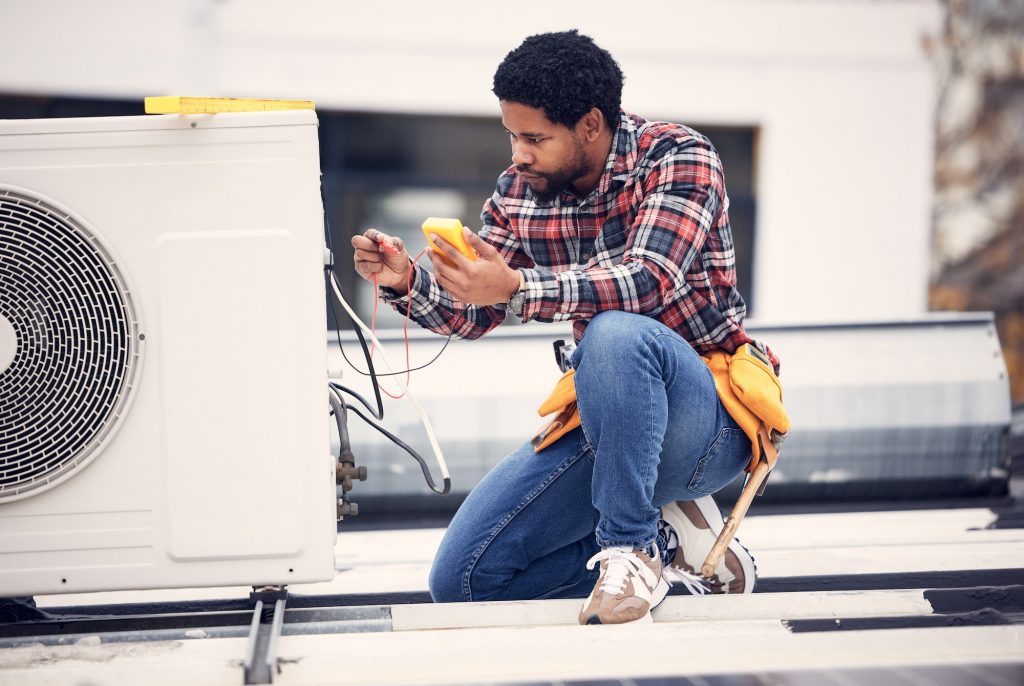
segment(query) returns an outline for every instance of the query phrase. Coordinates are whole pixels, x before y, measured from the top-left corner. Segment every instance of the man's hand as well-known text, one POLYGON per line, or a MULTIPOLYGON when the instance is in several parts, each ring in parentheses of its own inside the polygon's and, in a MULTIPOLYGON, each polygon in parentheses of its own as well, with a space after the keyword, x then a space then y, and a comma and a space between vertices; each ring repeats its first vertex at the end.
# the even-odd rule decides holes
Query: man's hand
POLYGON ((355 249, 354 258, 355 270, 363 278, 371 282, 376 274, 378 285, 391 288, 401 294, 405 294, 412 266, 401 239, 389 236, 375 229, 369 229, 361 236, 353 236, 351 243, 355 249))
POLYGON ((434 233, 430 239, 444 252, 444 258, 431 249, 428 254, 433 265, 434 273, 439 283, 448 293, 467 304, 484 305, 505 304, 520 287, 521 277, 519 272, 510 268, 493 247, 481 239, 474 233, 464 226, 462 235, 466 241, 477 253, 477 260, 470 260, 449 243, 434 233))

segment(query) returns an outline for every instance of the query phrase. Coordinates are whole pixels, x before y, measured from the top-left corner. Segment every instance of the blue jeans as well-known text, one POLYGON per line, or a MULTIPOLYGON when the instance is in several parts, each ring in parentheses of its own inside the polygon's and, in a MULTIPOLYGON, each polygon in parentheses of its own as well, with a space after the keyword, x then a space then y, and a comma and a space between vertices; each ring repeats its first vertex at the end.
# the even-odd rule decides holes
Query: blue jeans
POLYGON ((721 489, 739 475, 750 459, 750 441, 719 402, 711 373, 692 347, 679 335, 652 318, 612 310, 594 316, 572 358, 582 426, 537 454, 528 442, 506 457, 473 489, 452 520, 435 557, 428 584, 436 602, 581 597, 588 596, 599 573, 585 570, 587 560, 602 548, 621 545, 640 549, 656 540, 659 506, 675 500, 692 500, 721 489))

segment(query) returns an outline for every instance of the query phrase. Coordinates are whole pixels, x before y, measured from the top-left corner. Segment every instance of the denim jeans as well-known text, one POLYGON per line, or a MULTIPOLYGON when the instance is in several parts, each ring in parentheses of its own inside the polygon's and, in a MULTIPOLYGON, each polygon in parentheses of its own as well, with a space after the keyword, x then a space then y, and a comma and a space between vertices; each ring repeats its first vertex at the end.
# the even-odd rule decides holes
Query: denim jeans
POLYGON ((587 560, 602 548, 614 546, 641 548, 655 541, 660 506, 675 500, 692 500, 721 489, 739 475, 750 459, 751 443, 719 402, 711 373, 692 347, 679 335, 652 318, 612 310, 593 317, 572 357, 582 426, 537 454, 528 442, 506 457, 473 489, 452 520, 435 557, 428 584, 436 602, 582 597, 589 595, 599 571, 586 571, 587 560))

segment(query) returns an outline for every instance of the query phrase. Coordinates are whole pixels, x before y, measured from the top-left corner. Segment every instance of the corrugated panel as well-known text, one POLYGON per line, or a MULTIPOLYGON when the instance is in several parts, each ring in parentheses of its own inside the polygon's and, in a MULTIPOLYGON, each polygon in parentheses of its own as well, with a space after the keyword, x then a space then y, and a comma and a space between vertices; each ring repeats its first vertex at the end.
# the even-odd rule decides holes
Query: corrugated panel
MULTIPOLYGON (((912 320, 804 325, 749 323, 748 331, 780 354, 786 401, 794 426, 765 497, 773 499, 910 497, 1005 492, 1008 476, 1007 447, 1011 415, 1007 374, 991 314, 951 314, 939 313, 912 320)), ((429 368, 413 374, 411 387, 433 420, 450 466, 454 493, 466 493, 501 457, 527 439, 542 422, 534 410, 558 377, 550 342, 560 338, 572 340, 568 326, 532 324, 524 327, 501 329, 478 341, 452 341, 442 357, 429 368)), ((354 454, 370 470, 370 480, 357 486, 352 498, 427 495, 419 470, 409 457, 353 416, 350 423, 354 454)), ((408 404, 387 401, 385 425, 432 460, 422 428, 408 404)), ((432 358, 444 341, 439 337, 411 331, 411 359, 414 367, 432 358)), ((370 394, 364 378, 345 368, 345 383, 370 394)), ((389 354, 395 363, 402 359, 400 338, 390 337, 389 354)), ((349 359, 361 356, 352 336, 344 338, 349 359)), ((334 343, 331 359, 341 362, 334 343)))

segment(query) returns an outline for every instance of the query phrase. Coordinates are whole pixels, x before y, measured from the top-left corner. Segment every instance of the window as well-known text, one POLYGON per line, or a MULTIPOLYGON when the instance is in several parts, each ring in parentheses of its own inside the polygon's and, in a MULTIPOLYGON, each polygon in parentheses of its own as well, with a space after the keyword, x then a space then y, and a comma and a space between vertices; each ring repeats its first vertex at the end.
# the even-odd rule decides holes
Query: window
MULTIPOLYGON (((510 163, 511 152, 499 118, 355 113, 321 113, 321 155, 338 265, 351 265, 350 236, 372 227, 401 237, 414 257, 425 245, 419 226, 427 216, 456 216, 472 229, 478 229, 481 206, 493 192, 495 179, 510 163)), ((739 288, 751 310, 755 207, 754 166, 756 130, 751 128, 696 126, 714 142, 723 160, 730 197, 730 214, 736 247, 739 288)), ((352 299, 361 317, 372 311, 372 286, 342 268, 346 293, 357 293, 352 299)), ((377 327, 401 326, 403 318, 387 306, 378 309, 377 327)))
MULTIPOLYGON (((372 309, 372 286, 354 275, 350 237, 371 227, 402 237, 413 257, 426 245, 419 226, 427 216, 457 217, 474 231, 480 227, 480 208, 493 191, 496 178, 510 163, 511 151, 496 108, 494 117, 483 117, 318 111, 322 178, 338 273, 343 287, 357 313, 367 321, 372 309)), ((751 312, 754 304, 752 289, 756 204, 754 166, 757 130, 750 128, 703 126, 696 122, 692 125, 710 138, 722 156, 731 203, 730 212, 736 247, 739 288, 751 312)), ((33 96, 0 96, 0 118, 33 118, 142 115, 143 102, 131 101, 33 96)), ((378 308, 378 328, 401 326, 403 318, 387 306, 378 308)), ((341 327, 349 330, 352 323, 343 320, 341 327)))

